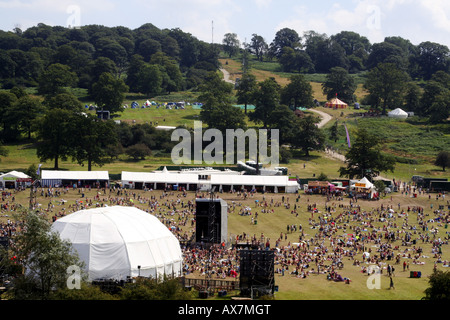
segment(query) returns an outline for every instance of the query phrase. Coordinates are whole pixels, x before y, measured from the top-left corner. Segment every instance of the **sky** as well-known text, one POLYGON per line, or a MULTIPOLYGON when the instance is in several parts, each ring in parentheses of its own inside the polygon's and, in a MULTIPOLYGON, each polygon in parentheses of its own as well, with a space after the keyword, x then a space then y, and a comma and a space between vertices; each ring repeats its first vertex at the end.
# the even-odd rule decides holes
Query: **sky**
POLYGON ((74 27, 93 24, 103 25, 108 27, 123 26, 134 29, 146 23, 151 23, 161 29, 179 28, 203 41, 221 43, 225 33, 236 33, 241 43, 250 41, 253 33, 263 36, 267 43, 272 42, 277 31, 286 27, 296 30, 300 36, 306 31, 312 30, 329 36, 344 31, 353 31, 368 38, 372 44, 382 42, 386 36, 399 36, 410 41, 415 45, 425 41, 436 42, 450 47, 450 1, 446 0, 347 0, 343 1, 323 0, 309 1, 297 0, 124 0, 0 0, 0 29, 6 31, 18 27, 24 30, 39 23, 56 26, 74 27))

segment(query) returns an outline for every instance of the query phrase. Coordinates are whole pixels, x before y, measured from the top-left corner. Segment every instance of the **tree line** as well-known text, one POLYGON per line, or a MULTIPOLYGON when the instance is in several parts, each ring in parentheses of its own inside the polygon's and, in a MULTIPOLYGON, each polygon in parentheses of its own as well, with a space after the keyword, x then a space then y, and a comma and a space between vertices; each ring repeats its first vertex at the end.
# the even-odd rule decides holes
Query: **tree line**
MULTIPOLYGON (((218 68, 218 53, 214 47, 177 28, 162 30, 149 23, 133 30, 126 27, 107 27, 99 25, 89 25, 78 28, 67 28, 59 26, 50 26, 40 23, 23 31, 17 27, 12 31, 0 31, 0 84, 5 89, 10 89, 15 86, 36 87, 49 79, 49 69, 68 70, 61 77, 53 80, 64 86, 70 86, 88 89, 92 93, 92 88, 103 73, 107 73, 118 79, 122 79, 132 92, 153 93, 162 93, 192 88, 200 83, 207 72, 218 68), (157 77, 150 85, 147 79, 157 77)), ((45 85, 44 92, 53 91, 51 83, 49 88, 45 85)))
MULTIPOLYGON (((413 79, 429 80, 433 74, 439 71, 449 72, 450 63, 450 52, 447 46, 429 41, 425 41, 417 45, 412 44, 409 40, 398 36, 386 37, 383 42, 371 44, 367 38, 352 31, 343 31, 330 36, 312 31, 306 31, 301 35, 295 30, 288 28, 283 28, 278 31, 270 44, 261 36, 255 33, 249 43, 243 43, 244 49, 248 50, 260 60, 271 61, 275 59, 281 64, 282 71, 289 72, 320 73, 328 73, 332 67, 342 67, 352 74, 372 69, 381 62, 395 63, 413 79)), ((226 33, 222 42, 224 49, 231 57, 239 52, 241 45, 235 33, 226 33)))
POLYGON ((447 46, 427 40, 415 46, 408 40, 397 36, 385 38, 383 42, 371 44, 367 38, 351 31, 345 31, 329 36, 311 30, 299 35, 294 29, 284 28, 278 31, 270 45, 261 35, 253 34, 250 42, 241 45, 235 33, 226 33, 222 42, 223 49, 231 58, 241 52, 245 60, 245 55, 252 54, 260 61, 274 61, 279 63, 280 71, 303 74, 312 73, 327 73, 327 84, 324 84, 324 93, 328 99, 338 94, 341 99, 350 104, 356 101, 355 92, 356 84, 352 75, 359 74, 364 80, 364 88, 370 93, 360 102, 378 109, 385 115, 389 109, 400 107, 424 117, 429 117, 432 123, 445 121, 450 114, 449 100, 450 52, 447 46))
MULTIPOLYGON (((24 138, 36 138, 37 154, 41 161, 53 160, 55 169, 59 169, 59 161, 70 158, 82 165, 87 164, 89 170, 95 165, 101 165, 123 153, 136 160, 150 154, 151 150, 168 151, 167 142, 171 140, 168 134, 147 126, 137 126, 133 129, 125 123, 115 126, 113 121, 101 121, 89 113, 85 113, 80 101, 69 88, 86 88, 90 98, 101 110, 108 111, 113 115, 123 110, 123 101, 127 92, 143 93, 151 96, 195 88, 203 82, 209 72, 218 69, 218 49, 179 29, 161 30, 149 23, 133 30, 125 27, 106 27, 98 25, 89 25, 74 29, 56 26, 52 27, 41 23, 24 31, 16 28, 11 32, 0 31, 0 89, 0 139, 2 143, 12 143, 24 138), (37 87, 37 95, 27 94, 27 87, 37 87)), ((7 155, 6 149, 0 148, 0 155, 7 155)))

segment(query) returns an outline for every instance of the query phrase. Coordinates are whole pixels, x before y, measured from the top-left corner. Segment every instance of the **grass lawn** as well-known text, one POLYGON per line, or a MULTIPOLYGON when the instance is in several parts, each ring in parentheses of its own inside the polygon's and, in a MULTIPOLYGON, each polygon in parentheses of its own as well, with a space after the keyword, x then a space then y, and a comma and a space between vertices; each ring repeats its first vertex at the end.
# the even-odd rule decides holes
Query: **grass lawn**
POLYGON ((119 120, 131 123, 150 123, 154 125, 167 126, 181 126, 192 127, 194 119, 199 121, 199 110, 193 109, 192 106, 188 106, 184 109, 167 109, 162 106, 158 108, 154 105, 148 108, 125 109, 120 115, 119 120))
MULTIPOLYGON (((402 245, 399 240, 391 244, 396 254, 407 255, 400 260, 409 262, 409 270, 404 271, 401 264, 389 263, 396 268, 394 280, 395 289, 389 289, 389 281, 385 268, 380 276, 380 287, 372 289, 368 286, 368 275, 361 272, 361 267, 365 265, 360 254, 353 258, 343 257, 344 268, 337 272, 347 278, 351 279, 350 283, 328 281, 324 273, 311 273, 307 278, 302 279, 290 274, 292 267, 283 275, 275 272, 275 285, 280 288, 275 294, 276 300, 420 300, 424 295, 424 291, 428 286, 428 277, 432 271, 435 260, 431 251, 431 244, 419 241, 415 247, 420 246, 423 250, 423 255, 419 260, 425 264, 415 264, 407 256, 413 250, 413 245, 402 245), (419 279, 409 278, 409 271, 421 271, 423 276, 419 279), (361 265, 354 265, 354 260, 359 260, 361 265)), ((325 197, 318 195, 307 195, 301 190, 299 194, 257 194, 246 199, 236 194, 225 193, 217 194, 229 204, 228 223, 228 234, 232 238, 245 232, 249 236, 264 234, 270 241, 273 249, 276 239, 283 235, 278 248, 292 246, 298 241, 300 233, 296 231, 288 234, 285 240, 286 225, 294 224, 303 226, 305 240, 314 237, 318 230, 311 227, 310 223, 311 219, 317 221, 319 215, 323 215, 325 203, 336 207, 336 212, 332 212, 331 216, 336 217, 345 210, 338 207, 338 204, 348 205, 349 199, 345 198, 341 201, 334 200, 327 202, 325 197), (243 206, 249 206, 254 214, 258 212, 257 224, 251 224, 251 216, 242 216, 238 213, 243 206), (261 207, 256 204, 256 199, 260 203, 273 201, 282 205, 272 207, 274 212, 262 213, 261 207), (315 203, 320 212, 313 215, 307 210, 307 204, 315 203), (292 206, 289 210, 281 204, 282 196, 286 197, 285 202, 292 206), (294 205, 297 205, 298 216, 291 213, 294 205), (232 202, 237 206, 232 211, 232 202)), ((419 195, 418 199, 399 193, 394 193, 391 200, 390 195, 378 201, 357 200, 361 210, 371 211, 383 205, 391 205, 397 210, 397 204, 401 202, 401 208, 406 210, 408 206, 422 206, 426 214, 433 216, 430 209, 432 203, 435 207, 446 202, 441 199, 435 200, 433 195, 429 201, 428 195, 419 195)), ((38 194, 37 201, 44 209, 48 208, 50 200, 54 207, 45 213, 48 219, 59 212, 70 214, 73 204, 82 197, 77 190, 69 190, 57 198, 51 199, 38 194), (68 202, 61 203, 61 198, 68 202)), ((336 231, 335 236, 346 238, 347 233, 353 233, 355 226, 364 227, 360 221, 354 221, 350 221, 339 224, 340 228, 336 231)), ((445 238, 447 229, 436 221, 428 224, 429 230, 435 228, 439 230, 435 237, 445 238)), ((132 190, 144 200, 154 195, 158 200, 162 191, 154 191, 132 190)), ((389 230, 404 230, 400 228, 406 219, 396 215, 388 221, 398 226, 391 225, 389 230)), ((28 206, 29 191, 15 193, 16 202, 28 206)), ((91 199, 94 205, 100 201, 94 200, 97 190, 84 190, 85 196, 82 200, 86 202, 91 199)), ((448 245, 442 245, 442 260, 450 260, 450 250, 448 245)), ((172 192, 163 202, 180 199, 181 192, 172 192)), ((170 211, 162 202, 158 213, 163 216, 170 215, 170 211)), ((410 226, 417 225, 416 213, 410 213, 408 221, 410 226)), ((376 219, 372 222, 375 228, 386 226, 387 221, 381 222, 376 219)), ((0 222, 12 217, 10 212, 2 212, 0 222)), ((373 243, 369 243, 366 248, 376 254, 377 246, 373 243)), ((189 224, 181 227, 183 232, 193 232, 193 227, 189 224)), ((144 210, 148 208, 147 204, 135 201, 135 206, 144 210)), ((196 194, 189 191, 184 201, 193 200, 196 194)), ((413 234, 413 238, 417 238, 422 229, 418 227, 418 232, 413 234)), ((328 247, 329 239, 325 238, 322 243, 328 247)), ((381 265, 384 269, 389 262, 385 260, 381 265)), ((447 271, 441 264, 437 264, 440 270, 447 271)), ((317 269, 313 261, 309 269, 317 269)), ((100 197, 108 199, 108 192, 100 197)), ((188 277, 202 277, 195 273, 188 277)), ((276 260, 275 269, 280 266, 276 260)), ((177 220, 176 214, 173 218, 177 220)))

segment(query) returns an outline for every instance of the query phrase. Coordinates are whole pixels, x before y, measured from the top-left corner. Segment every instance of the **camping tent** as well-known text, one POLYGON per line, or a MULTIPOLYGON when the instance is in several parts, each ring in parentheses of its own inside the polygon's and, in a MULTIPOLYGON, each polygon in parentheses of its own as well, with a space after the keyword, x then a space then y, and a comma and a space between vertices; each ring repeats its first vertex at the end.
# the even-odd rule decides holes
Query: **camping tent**
POLYGON ((333 108, 338 109, 343 108, 347 108, 348 104, 340 100, 336 97, 325 103, 325 107, 333 108))
POLYGON ((134 207, 113 206, 115 207, 102 207, 79 211, 68 215, 55 221, 52 226, 52 231, 58 232, 61 239, 70 241, 77 252, 80 260, 84 261, 89 281, 104 279, 124 280, 128 277, 134 277, 138 276, 158 278, 164 275, 180 276, 182 272, 182 254, 179 242, 172 232, 154 216, 134 207))
POLYGON ((408 117, 408 113, 399 108, 393 110, 388 113, 388 117, 393 118, 402 119, 406 119, 408 117))

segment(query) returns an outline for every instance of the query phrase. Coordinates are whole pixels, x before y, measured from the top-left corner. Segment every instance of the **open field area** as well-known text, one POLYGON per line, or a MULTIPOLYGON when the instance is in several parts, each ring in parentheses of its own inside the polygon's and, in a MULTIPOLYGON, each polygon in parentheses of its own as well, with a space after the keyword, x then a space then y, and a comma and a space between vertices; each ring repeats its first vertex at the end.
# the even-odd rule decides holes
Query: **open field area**
MULTIPOLYGON (((307 195, 302 191, 298 194, 255 194, 245 198, 243 194, 231 193, 216 194, 228 202, 228 231, 231 245, 237 236, 247 234, 247 239, 254 237, 260 240, 264 235, 264 242, 269 241, 271 249, 276 250, 275 271, 275 285, 279 288, 275 295, 277 300, 420 300, 424 295, 424 291, 428 286, 428 278, 434 267, 446 271, 450 260, 449 229, 447 225, 439 222, 436 218, 447 214, 448 198, 439 197, 435 194, 420 194, 415 198, 400 192, 385 197, 378 201, 357 200, 350 209, 350 198, 330 199, 320 195, 307 195), (308 274, 304 279, 291 273, 297 266, 292 255, 301 241, 309 242, 308 252, 313 252, 312 259, 304 269, 308 274), (345 243, 342 247, 343 268, 336 270, 338 274, 351 280, 349 284, 327 280, 327 269, 332 263, 331 259, 335 253, 336 243, 340 238, 345 243), (369 252, 372 258, 378 257, 378 262, 382 270, 378 287, 370 289, 369 276, 362 272, 363 268, 375 264, 375 260, 370 263, 363 261, 362 252, 369 252), (319 222, 325 218, 334 224, 327 236, 320 232, 319 222), (362 247, 354 252, 354 247, 346 244, 357 234, 366 239, 358 242, 362 247), (393 278, 395 289, 389 289, 388 265, 394 266, 395 270, 393 278), (322 271, 317 273, 318 267, 314 261, 316 254, 323 257, 322 271), (393 252, 393 260, 380 259, 382 252, 393 252), (415 244, 402 242, 407 233, 411 233, 411 240, 416 240, 415 244), (410 271, 421 271, 422 278, 410 278, 410 271), (389 233, 395 233, 395 240, 389 241, 384 237, 389 233), (241 215, 243 207, 251 211, 252 215, 241 215), (379 241, 367 240, 371 234, 379 237, 379 241), (438 247, 432 245, 439 240, 442 254, 438 254, 438 247), (308 210, 308 204, 319 210, 314 213, 308 210), (419 207, 423 208, 423 215, 412 210, 419 207), (441 204, 446 210, 435 213, 441 204), (426 229, 422 228, 418 221, 426 222, 426 229), (395 213, 388 215, 387 208, 392 208, 395 213), (287 231, 287 226, 294 226, 296 230, 287 231), (331 207, 330 212, 325 211, 325 206, 331 207), (280 270, 284 266, 286 270, 283 275, 280 270), (405 261, 409 266, 402 268, 405 261), (252 219, 256 219, 258 223, 252 223, 252 219), (354 255, 348 256, 352 250, 354 255)), ((119 195, 113 191, 60 189, 61 195, 49 197, 46 189, 38 190, 36 199, 44 215, 49 219, 71 213, 80 209, 106 205, 133 205, 143 210, 149 210, 168 225, 178 226, 178 235, 191 235, 194 230, 192 223, 193 215, 179 204, 196 198, 195 192, 188 192, 185 196, 180 190, 163 195, 162 191, 129 190, 119 195), (152 210, 148 201, 153 195, 159 204, 152 210), (170 208, 172 204, 177 206, 175 212, 170 208)), ((29 194, 29 190, 13 193, 14 199, 6 197, 2 203, 28 206, 29 194)), ((0 220, 4 222, 13 218, 14 212, 2 209, 0 220)), ((198 270, 187 277, 204 278, 198 270)), ((321 226, 332 227, 331 223, 321 226)))
MULTIPOLYGON (((448 225, 441 222, 448 217, 450 207, 449 199, 437 194, 419 193, 417 198, 401 190, 376 201, 361 200, 355 201, 348 197, 328 199, 320 195, 308 195, 301 191, 297 194, 261 194, 247 195, 232 193, 217 194, 228 202, 228 232, 231 246, 237 237, 253 238, 270 243, 270 248, 276 251, 275 269, 276 299, 281 300, 421 300, 428 285, 428 277, 435 267, 447 272, 450 258, 448 225), (344 268, 332 270, 350 280, 350 284, 328 280, 327 276, 332 269, 333 259, 338 253, 344 268), (365 268, 376 266, 381 268, 379 287, 372 288, 365 268), (393 278, 395 289, 389 289, 388 265, 396 267, 393 278), (410 271, 421 271, 422 277, 418 279, 410 277, 410 271), (373 260, 363 260, 363 252, 368 252, 373 260), (302 270, 304 277, 291 273, 297 269, 302 270), (404 242, 407 233, 415 242, 404 242), (299 247, 297 243, 307 243, 309 248, 299 247), (248 215, 241 214, 244 208, 252 214, 248 215), (392 254, 389 259, 381 255, 392 254), (300 262, 299 255, 306 259, 300 262), (386 239, 389 234, 395 238, 386 239)), ((327 144, 342 154, 348 150, 343 124, 348 126, 351 139, 358 127, 363 126, 383 140, 383 152, 395 156, 397 161, 394 172, 381 172, 383 177, 409 183, 413 175, 450 179, 450 172, 432 164, 438 151, 450 149, 450 131, 442 125, 428 125, 417 120, 403 121, 381 118, 366 118, 358 115, 359 111, 350 107, 339 111, 317 106, 316 110, 330 114, 333 119, 322 128, 327 135, 334 121, 339 121, 339 139, 334 142, 327 138, 327 144)), ((49 220, 81 209, 105 205, 132 205, 155 214, 168 225, 176 226, 178 236, 189 237, 193 232, 193 212, 184 211, 179 202, 195 201, 196 193, 172 192, 166 195, 159 191, 127 190, 120 194, 109 190, 61 190, 61 195, 50 197, 44 188, 36 194, 41 210, 49 220), (157 198, 155 207, 150 208, 150 197, 157 198), (174 205, 178 208, 174 212, 169 208, 174 205)), ((148 108, 124 109, 116 119, 131 124, 149 123, 153 125, 193 127, 193 120, 199 120, 200 110, 188 105, 185 109, 148 108)), ((288 163, 289 175, 304 179, 326 175, 329 181, 340 178, 337 170, 345 164, 324 151, 312 151, 308 157, 298 150, 293 150, 293 156, 288 163)), ((42 163, 42 169, 53 169, 53 161, 41 162, 36 154, 35 139, 25 143, 4 145, 9 154, 1 159, 0 171, 5 172, 12 170, 25 171, 30 165, 42 163)), ((118 159, 92 170, 105 170, 116 177, 123 171, 147 172, 172 163, 170 154, 158 151, 142 160, 132 160, 123 153, 118 159)), ((129 106, 135 100, 141 105, 147 100, 160 102, 197 101, 198 93, 187 91, 159 97, 148 97, 130 93, 123 102, 129 106)), ((289 75, 278 71, 276 63, 254 64, 252 71, 259 81, 273 76, 281 86, 287 84, 289 75)), ((2 210, 0 221, 4 222, 13 217, 12 207, 19 205, 28 208, 29 190, 12 192, 14 197, 3 197, 2 202, 10 208, 2 210)), ((320 87, 325 75, 308 75, 315 98, 321 102, 327 101, 320 87)), ((222 66, 231 74, 231 79, 239 78, 241 74, 240 63, 232 59, 221 59, 222 66)), ((70 159, 59 162, 60 170, 87 170, 87 166, 81 166, 70 159)), ((203 278, 200 265, 187 277, 203 278)), ((359 100, 366 94, 360 80, 356 94, 359 100)), ((91 104, 89 100, 82 100, 84 104, 91 104)), ((80 98, 87 93, 79 91, 80 98)), ((236 252, 230 251, 228 258, 236 252)))

